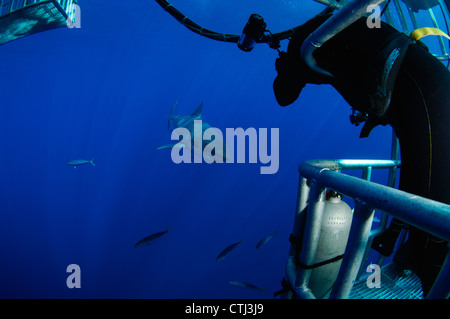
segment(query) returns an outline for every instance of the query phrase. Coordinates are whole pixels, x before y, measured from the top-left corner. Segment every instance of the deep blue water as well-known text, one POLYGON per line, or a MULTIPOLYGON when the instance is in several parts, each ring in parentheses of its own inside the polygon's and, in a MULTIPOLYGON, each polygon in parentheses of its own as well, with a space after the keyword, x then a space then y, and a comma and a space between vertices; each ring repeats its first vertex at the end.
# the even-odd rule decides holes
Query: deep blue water
MULTIPOLYGON (((240 51, 235 44, 214 41, 192 33, 161 9, 154 1, 80 0, 82 29, 61 28, 37 34, 6 44, 0 48, 1 61, 0 166, 0 298, 270 298, 281 286, 295 211, 298 177, 297 167, 303 160, 330 158, 362 158, 385 159, 390 157, 391 128, 378 126, 367 139, 358 139, 360 128, 349 123, 350 107, 331 86, 308 85, 294 104, 286 108, 278 107, 272 90, 277 52, 262 43, 250 53, 240 51), (280 128, 280 170, 274 175, 259 175, 260 164, 173 164, 169 152, 154 148, 171 142, 166 117, 177 99, 176 114, 189 114, 203 101, 203 119, 217 128, 280 128), (66 285, 68 264, 78 264, 81 269, 81 289, 69 289, 66 285), (137 249, 133 245, 143 237, 166 229, 170 225, 169 233, 150 246, 137 249), (227 283, 236 280, 247 281, 266 289, 262 292, 238 289, 227 283), (222 249, 242 238, 242 244, 220 263, 215 260, 222 249), (75 169, 66 165, 69 160, 92 158, 97 166, 85 165, 75 169), (258 241, 277 230, 279 235, 260 250, 254 250, 258 241)), ((286 0, 262 1, 238 1, 172 0, 173 5, 202 26, 221 32, 239 34, 252 12, 263 15, 272 32, 278 32, 302 23, 323 9, 321 4, 286 0)), ((385 174, 373 178, 385 183, 385 174)))

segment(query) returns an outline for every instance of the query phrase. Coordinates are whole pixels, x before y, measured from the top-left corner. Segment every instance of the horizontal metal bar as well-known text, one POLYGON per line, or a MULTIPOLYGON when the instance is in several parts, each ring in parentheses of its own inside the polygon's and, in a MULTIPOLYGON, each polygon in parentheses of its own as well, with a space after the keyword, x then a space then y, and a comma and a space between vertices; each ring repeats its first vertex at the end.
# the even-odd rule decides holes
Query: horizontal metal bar
POLYGON ((315 160, 304 162, 307 163, 312 163, 312 165, 326 169, 337 171, 355 169, 364 169, 369 166, 374 169, 393 168, 400 166, 400 161, 392 160, 382 160, 360 159, 327 159, 323 160, 315 160))
POLYGON ((450 206, 442 203, 398 190, 393 188, 362 180, 358 178, 344 174, 336 172, 342 164, 342 160, 312 160, 303 162, 299 168, 300 174, 307 179, 313 180, 320 185, 334 189, 334 190, 354 199, 362 201, 372 208, 382 210, 387 212, 391 215, 409 224, 447 241, 450 241, 450 206))
POLYGON ((400 161, 390 160, 379 160, 357 159, 359 160, 351 159, 338 159, 340 160, 335 160, 339 165, 342 169, 364 169, 368 167, 375 168, 391 168, 396 167, 400 165, 400 161))

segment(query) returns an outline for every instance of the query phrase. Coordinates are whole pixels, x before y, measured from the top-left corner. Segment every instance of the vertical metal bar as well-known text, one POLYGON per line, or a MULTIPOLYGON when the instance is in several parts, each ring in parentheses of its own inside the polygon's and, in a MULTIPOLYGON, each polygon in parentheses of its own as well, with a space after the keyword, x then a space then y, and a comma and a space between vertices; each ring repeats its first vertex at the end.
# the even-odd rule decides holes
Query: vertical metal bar
POLYGON ((12 5, 11 1, 7 1, 7 2, 2 3, 2 14, 6 14, 10 12, 11 10, 12 5))
MULTIPOLYGON (((302 247, 299 258, 301 262, 306 265, 310 265, 314 263, 316 253, 319 239, 325 200, 325 188, 314 181, 311 181, 309 203, 306 219, 302 245, 302 247)), ((315 298, 308 286, 308 284, 312 269, 307 269, 299 268, 296 275, 294 290, 298 297, 303 298, 315 298)))
MULTIPOLYGON (((430 8, 429 7, 428 12, 429 14, 431 19, 434 26, 434 27, 439 29, 439 26, 437 22, 436 18, 432 9, 430 8)), ((438 36, 439 42, 441 49, 442 55, 444 55, 444 57, 447 53, 446 50, 442 36, 438 36)))
MULTIPOLYGON (((368 257, 373 239, 374 238, 370 237, 367 244, 365 248, 365 252, 357 275, 356 280, 358 280, 360 275, 362 274, 363 268, 366 262, 366 260, 368 257)), ((371 180, 372 170, 373 169, 372 166, 368 166, 364 168, 363 169, 362 179, 369 181, 371 180)))
POLYGON ((441 8, 445 20, 449 20, 447 19, 450 18, 450 8, 448 8, 446 4, 441 1, 443 0, 438 0, 439 4, 439 5, 441 8))
MULTIPOLYGON (((384 14, 386 19, 386 22, 390 25, 394 27, 394 23, 390 10, 389 5, 385 10, 384 14)), ((386 7, 386 4, 385 5, 386 7)))
POLYGON ((369 181, 371 180, 372 171, 372 167, 370 166, 363 168, 363 172, 362 179, 369 181))
MULTIPOLYGON (((357 275, 356 279, 357 281, 362 274, 370 252, 371 247, 374 237, 382 233, 387 225, 388 215, 384 212, 382 212, 382 216, 379 225, 377 229, 372 231, 373 232, 368 241, 366 246, 364 255, 357 275)), ((391 151, 391 160, 399 162, 399 140, 392 128, 391 151)), ((395 186, 395 182, 397 170, 397 167, 389 168, 388 182, 388 186, 393 187, 395 186)), ((367 167, 363 172, 363 179, 370 180, 371 177, 372 167, 367 167)), ((380 254, 377 264, 381 267, 385 257, 380 254)))
MULTIPOLYGON (((400 151, 399 140, 395 133, 395 132, 392 128, 391 154, 391 160, 395 161, 400 163, 400 151)), ((395 188, 396 179, 397 175, 397 171, 398 167, 389 167, 389 173, 388 177, 387 186, 395 188)), ((383 230, 386 229, 389 215, 383 211, 380 219, 379 228, 383 230)), ((383 265, 385 257, 380 254, 378 258, 377 264, 381 267, 383 265)))
MULTIPOLYGON (((449 8, 445 5, 447 4, 443 4, 441 0, 438 0, 440 9, 441 9, 442 15, 444 20, 447 26, 450 22, 450 15, 449 8)), ((450 60, 450 53, 447 53, 443 58, 448 61, 450 60)), ((449 67, 450 65, 450 63, 448 63, 447 67, 449 67)), ((450 51, 450 46, 449 49, 450 51)))
POLYGON ((417 19, 416 19, 415 15, 412 10, 408 5, 407 8, 407 9, 414 29, 417 29, 418 27, 417 19))
MULTIPOLYGON (((304 224, 306 216, 306 212, 308 205, 308 200, 310 189, 308 185, 308 181, 304 178, 300 174, 297 198, 297 204, 294 222, 294 226, 292 234, 295 239, 299 239, 302 234, 304 228, 304 224)), ((296 270, 297 252, 297 242, 291 242, 290 244, 288 260, 286 266, 286 279, 289 284, 293 287, 295 286, 295 281, 297 269, 296 270)))
POLYGON ((407 25, 406 20, 403 13, 401 6, 398 0, 394 0, 394 2, 396 9, 397 10, 401 25, 404 32, 409 34, 409 29, 407 25))
POLYGON ((374 213, 374 209, 369 207, 364 203, 355 199, 355 209, 349 236, 346 249, 339 273, 330 295, 330 299, 343 299, 347 298, 351 291, 354 282, 357 276, 360 265, 363 259, 368 240, 370 233, 374 213))
POLYGON ((426 297, 426 299, 446 299, 450 297, 450 258, 448 253, 444 263, 435 282, 426 297))
POLYGON ((356 281, 358 281, 363 272, 364 272, 368 257, 370 253, 371 246, 375 237, 382 233, 382 231, 380 228, 376 228, 378 229, 371 230, 366 248, 364 253, 363 260, 361 263, 356 279, 356 281))
MULTIPOLYGON (((402 228, 398 237, 398 239, 395 246, 394 245, 393 255, 395 256, 398 251, 403 244, 404 244, 406 237, 407 233, 408 233, 406 229, 404 228, 402 228)), ((382 264, 377 264, 381 267, 382 264)))
MULTIPOLYGON (((296 212, 294 222, 294 228, 292 233, 295 238, 299 238, 304 227, 305 216, 308 205, 308 199, 310 191, 307 180, 300 175, 299 181, 299 185, 298 190, 296 212)), ((295 257, 296 248, 296 244, 291 243, 289 254, 290 257, 295 257)))
MULTIPOLYGON (((398 137, 396 135, 394 130, 392 128, 391 154, 391 160, 398 162, 399 162, 400 154, 400 149, 398 137)), ((397 172, 397 167, 391 167, 393 168, 389 168, 389 170, 388 181, 387 186, 391 187, 395 187, 395 184, 397 172)))

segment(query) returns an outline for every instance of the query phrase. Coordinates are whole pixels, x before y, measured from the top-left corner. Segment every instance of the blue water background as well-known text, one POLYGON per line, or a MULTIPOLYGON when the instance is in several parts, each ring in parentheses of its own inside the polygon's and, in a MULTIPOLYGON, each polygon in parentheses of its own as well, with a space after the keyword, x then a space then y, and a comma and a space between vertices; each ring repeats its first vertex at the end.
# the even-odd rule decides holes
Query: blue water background
MULTIPOLYGON (((277 52, 262 43, 250 53, 240 51, 236 45, 207 39, 189 31, 160 8, 154 1, 80 0, 82 29, 60 28, 14 41, 0 48, 2 64, 0 92, 1 99, 0 124, 0 298, 270 298, 281 286, 293 223, 298 183, 298 164, 309 159, 339 158, 390 159, 391 128, 378 126, 367 139, 359 139, 360 128, 349 123, 350 107, 330 85, 308 85, 294 104, 285 108, 278 106, 272 90, 277 52), (189 114, 203 101, 203 119, 217 128, 280 128, 280 167, 275 175, 260 175, 260 164, 173 164, 169 152, 154 148, 171 142, 167 122, 168 112, 177 99, 176 114, 189 114), (78 264, 81 268, 81 289, 69 289, 66 285, 68 264, 78 264), (166 229, 170 225, 169 233, 151 246, 137 249, 133 245, 143 237, 166 229), (266 288, 263 292, 238 289, 227 283, 240 280, 266 288), (242 242, 229 257, 219 262, 215 260, 222 249, 242 238, 242 242), (66 165, 69 160, 93 158, 96 166, 86 165, 75 169, 66 165), (279 234, 262 249, 254 249, 258 241, 277 230, 279 234)), ((252 12, 263 15, 271 32, 278 32, 305 22, 325 7, 317 3, 294 1, 237 1, 172 0, 174 6, 201 25, 219 32, 239 34, 252 12)), ((374 172, 374 181, 386 182, 387 174, 374 172)), ((281 49, 288 47, 285 39, 281 49)))

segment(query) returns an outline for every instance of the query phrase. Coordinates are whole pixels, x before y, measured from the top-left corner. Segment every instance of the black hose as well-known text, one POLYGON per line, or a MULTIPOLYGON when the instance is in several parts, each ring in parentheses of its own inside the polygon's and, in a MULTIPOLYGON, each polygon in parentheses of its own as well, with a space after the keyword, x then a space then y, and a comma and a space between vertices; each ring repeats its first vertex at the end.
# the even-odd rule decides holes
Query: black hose
POLYGON ((188 18, 178 10, 174 7, 166 0, 155 0, 160 6, 177 20, 190 30, 205 37, 220 41, 227 42, 232 42, 237 43, 240 36, 238 35, 227 34, 215 32, 204 28, 200 26, 188 18))
MULTIPOLYGON (((200 26, 188 18, 171 4, 165 0, 155 0, 160 6, 177 20, 190 30, 198 34, 206 37, 212 39, 225 42, 229 42, 236 43, 239 41, 240 35, 236 35, 230 34, 220 33, 206 29, 200 26)), ((299 26, 282 32, 267 35, 260 40, 255 41, 257 42, 262 43, 273 43, 291 37, 299 26)))

